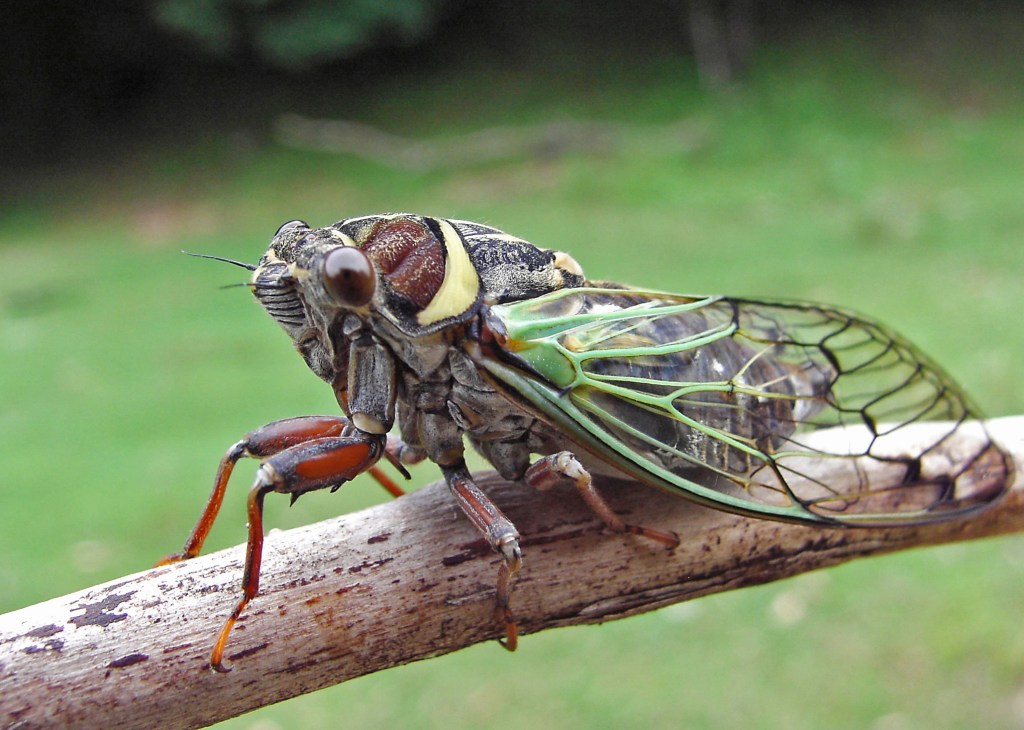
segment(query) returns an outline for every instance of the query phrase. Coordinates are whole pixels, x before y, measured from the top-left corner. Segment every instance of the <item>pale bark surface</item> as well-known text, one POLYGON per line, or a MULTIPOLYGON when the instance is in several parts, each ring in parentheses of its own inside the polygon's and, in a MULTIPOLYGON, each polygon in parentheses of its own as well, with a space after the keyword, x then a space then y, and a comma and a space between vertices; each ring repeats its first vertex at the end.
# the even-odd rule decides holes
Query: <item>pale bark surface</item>
MULTIPOLYGON (((227 647, 230 675, 215 674, 206 667, 212 643, 238 595, 243 549, 239 547, 131 576, 0 616, 0 728, 189 728, 207 725, 255 708, 385 668, 441 654, 499 636, 502 629, 494 614, 494 584, 499 560, 458 511, 443 484, 436 483, 400 500, 299 529, 270 533, 266 543, 260 593, 245 611, 227 647)), ((988 422, 991 434, 1016 458, 1015 487, 1001 503, 972 520, 901 529, 829 529, 742 518, 696 506, 670 494, 632 484, 602 490, 612 506, 630 522, 680 532, 682 544, 671 552, 639 537, 609 535, 569 488, 542 493, 489 476, 479 480, 520 529, 526 564, 513 592, 513 605, 524 634, 556 626, 606 621, 712 593, 770 581, 855 558, 913 547, 1024 530, 1024 416, 988 422)))

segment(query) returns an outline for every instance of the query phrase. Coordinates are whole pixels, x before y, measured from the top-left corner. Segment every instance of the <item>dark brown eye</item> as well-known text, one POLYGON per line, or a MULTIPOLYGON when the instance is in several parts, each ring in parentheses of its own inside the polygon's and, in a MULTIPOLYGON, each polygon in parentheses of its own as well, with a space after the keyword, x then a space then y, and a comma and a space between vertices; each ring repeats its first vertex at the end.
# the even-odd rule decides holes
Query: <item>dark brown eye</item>
POLYGON ((371 261, 363 251, 353 247, 341 246, 328 253, 324 261, 322 276, 326 289, 340 304, 350 307, 359 307, 368 303, 372 298, 376 284, 376 277, 371 261))
POLYGON ((298 228, 308 229, 309 228, 308 224, 300 220, 294 220, 283 224, 276 232, 275 236, 279 235, 286 231, 298 228))

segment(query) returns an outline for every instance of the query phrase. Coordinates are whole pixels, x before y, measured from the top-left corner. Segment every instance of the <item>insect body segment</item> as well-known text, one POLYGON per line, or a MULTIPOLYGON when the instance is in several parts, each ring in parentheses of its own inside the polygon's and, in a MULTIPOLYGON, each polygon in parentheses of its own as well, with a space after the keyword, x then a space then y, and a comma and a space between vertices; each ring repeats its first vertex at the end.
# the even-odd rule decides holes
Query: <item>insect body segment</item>
POLYGON ((196 556, 216 515, 232 465, 243 456, 266 456, 249 497, 250 531, 242 597, 221 632, 210 663, 220 670, 230 628, 257 591, 262 545, 262 500, 271 490, 295 495, 340 484, 369 469, 394 493, 401 491, 374 465, 383 456, 399 468, 428 458, 440 467, 455 501, 501 558, 496 584, 497 610, 507 648, 514 649, 519 633, 510 602, 512 582, 523 561, 515 526, 474 482, 463 457, 466 440, 505 478, 545 488, 561 480, 571 482, 608 528, 675 546, 675 533, 624 523, 599 496, 600 478, 626 476, 719 509, 760 517, 831 525, 914 524, 969 515, 998 499, 1010 484, 1010 461, 982 432, 970 453, 955 468, 932 454, 974 414, 965 397, 943 372, 900 337, 874 322, 821 305, 665 294, 586 280, 579 265, 568 254, 546 250, 493 228, 467 221, 400 214, 350 218, 317 230, 298 220, 282 225, 252 275, 253 295, 286 332, 312 371, 330 385, 345 416, 285 420, 255 432, 227 452, 209 502, 183 552, 168 561, 196 556), (939 420, 932 443, 910 454, 893 443, 903 427, 924 419, 939 420), (867 481, 862 465, 865 459, 887 464, 886 475, 867 481), (401 440, 387 435, 397 425, 401 440))

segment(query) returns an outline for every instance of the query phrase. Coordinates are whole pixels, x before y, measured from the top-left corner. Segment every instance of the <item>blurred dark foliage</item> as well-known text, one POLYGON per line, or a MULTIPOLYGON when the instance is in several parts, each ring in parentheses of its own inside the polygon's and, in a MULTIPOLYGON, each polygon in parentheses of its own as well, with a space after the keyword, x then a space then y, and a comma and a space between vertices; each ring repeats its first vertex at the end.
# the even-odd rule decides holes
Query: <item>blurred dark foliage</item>
POLYGON ((203 49, 223 58, 250 59, 256 62, 285 69, 302 70, 349 57, 374 46, 403 45, 415 44, 429 35, 443 16, 459 3, 455 0, 349 0, 342 2, 330 0, 158 0, 154 15, 158 25, 196 43, 203 49))
MULTIPOLYGON (((146 3, 117 0, 20 0, 3 5, 0 20, 0 132, 7 163, 48 160, 118 141, 127 131, 133 136, 175 127, 167 118, 177 115, 191 125, 197 122, 189 116, 235 112, 239 96, 253 102, 268 90, 290 86, 321 87, 325 79, 367 78, 478 56, 490 56, 498 63, 514 64, 531 53, 535 36, 546 33, 559 46, 562 29, 571 27, 574 37, 588 34, 621 42, 626 35, 646 33, 630 7, 613 2, 605 7, 574 0, 549 8, 508 0, 403 0, 386 3, 368 0, 164 0, 146 3), (236 91, 213 113, 208 98, 221 95, 225 89, 236 91)), ((675 1, 654 0, 650 12, 679 21, 675 1)))
POLYGON ((757 44, 785 42, 787 36, 817 27, 832 30, 869 18, 881 28, 898 14, 903 28, 913 29, 921 5, 909 3, 791 0, 645 0, 642 4, 605 0, 562 0, 552 3, 525 3, 520 0, 250 0, 153 0, 141 3, 124 0, 19 0, 3 4, 0 26, 0 130, 6 162, 36 164, 95 149, 94 155, 128 138, 144 138, 260 118, 260 101, 279 93, 310 96, 346 82, 366 84, 380 78, 466 63, 544 73, 549 61, 584 68, 591 63, 629 65, 631 57, 660 55, 689 56, 701 81, 708 87, 726 85, 739 77, 757 44))

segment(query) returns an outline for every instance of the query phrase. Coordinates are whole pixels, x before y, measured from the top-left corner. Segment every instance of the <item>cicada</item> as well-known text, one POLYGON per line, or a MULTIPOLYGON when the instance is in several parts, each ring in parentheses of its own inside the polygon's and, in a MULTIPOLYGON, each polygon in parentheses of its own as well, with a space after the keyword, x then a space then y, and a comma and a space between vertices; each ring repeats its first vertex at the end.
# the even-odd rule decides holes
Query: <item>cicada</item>
POLYGON ((357 216, 315 230, 300 220, 282 225, 252 271, 250 291, 290 338, 311 370, 331 386, 344 416, 301 417, 272 423, 248 434, 227 452, 217 472, 213 493, 183 550, 164 563, 197 556, 217 513, 233 466, 242 457, 262 458, 248 501, 249 533, 242 594, 212 650, 211 666, 219 671, 231 627, 258 590, 264 496, 272 491, 297 496, 341 484, 369 470, 396 494, 401 492, 376 465, 382 457, 400 469, 427 459, 438 465, 456 502, 502 559, 496 582, 497 609, 506 648, 515 649, 518 634, 509 595, 522 559, 517 529, 474 481, 463 456, 467 440, 506 479, 543 487, 568 479, 609 528, 675 546, 675 532, 625 523, 599 495, 602 478, 625 478, 664 489, 707 506, 756 517, 832 526, 912 525, 969 516, 997 501, 1010 483, 1011 461, 984 433, 958 463, 927 458, 976 414, 965 395, 942 370, 900 336, 876 322, 832 306, 712 296, 677 295, 588 280, 574 258, 474 222, 406 214, 357 216), (910 453, 894 444, 905 427, 923 420, 937 420, 933 439, 910 453), (821 438, 844 428, 853 434, 849 439, 821 438))

